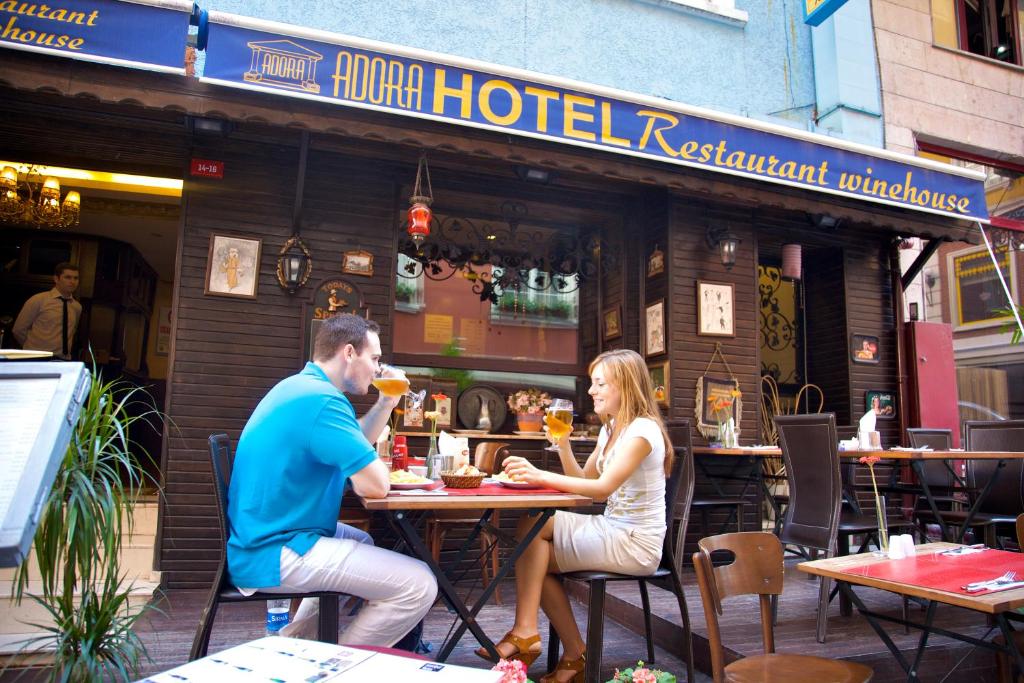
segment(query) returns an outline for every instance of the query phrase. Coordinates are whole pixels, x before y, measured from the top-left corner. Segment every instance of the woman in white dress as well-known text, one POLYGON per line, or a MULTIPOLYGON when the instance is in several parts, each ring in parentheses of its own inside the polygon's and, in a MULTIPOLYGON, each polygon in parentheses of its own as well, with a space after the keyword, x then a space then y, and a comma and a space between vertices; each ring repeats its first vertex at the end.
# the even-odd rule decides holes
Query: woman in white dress
MULTIPOLYGON (((588 515, 558 510, 516 562, 516 615, 514 625, 496 646, 505 659, 517 659, 529 666, 542 652, 538 626, 538 609, 543 608, 563 645, 563 654, 555 670, 540 680, 546 682, 583 681, 585 645, 558 574, 581 570, 595 570, 637 575, 651 574, 660 564, 665 528, 665 489, 673 451, 655 400, 647 367, 640 355, 630 350, 613 350, 599 355, 589 366, 591 381, 589 393, 603 424, 596 447, 582 468, 578 465, 567 436, 556 442, 564 475, 540 470, 523 457, 511 456, 504 461, 504 471, 514 479, 607 501, 604 515, 588 515)), ((534 523, 534 517, 525 517, 519 521, 518 534, 522 537, 534 523)), ((487 660, 489 654, 482 648, 476 652, 487 660)))

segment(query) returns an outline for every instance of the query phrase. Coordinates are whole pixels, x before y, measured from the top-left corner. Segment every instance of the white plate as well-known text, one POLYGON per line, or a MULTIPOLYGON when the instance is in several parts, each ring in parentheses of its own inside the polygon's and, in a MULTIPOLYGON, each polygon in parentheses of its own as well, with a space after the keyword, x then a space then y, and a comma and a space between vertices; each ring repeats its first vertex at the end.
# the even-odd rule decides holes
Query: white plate
POLYGON ((537 489, 542 488, 538 485, 532 484, 524 482, 517 482, 502 480, 495 480, 500 484, 505 487, 516 489, 537 489))
POLYGON ((542 429, 541 431, 513 431, 514 435, 527 436, 532 436, 543 437, 545 433, 542 429))
POLYGON ((430 481, 423 483, 392 483, 389 488, 396 490, 413 490, 417 489, 430 490, 443 485, 443 482, 439 481, 430 481))

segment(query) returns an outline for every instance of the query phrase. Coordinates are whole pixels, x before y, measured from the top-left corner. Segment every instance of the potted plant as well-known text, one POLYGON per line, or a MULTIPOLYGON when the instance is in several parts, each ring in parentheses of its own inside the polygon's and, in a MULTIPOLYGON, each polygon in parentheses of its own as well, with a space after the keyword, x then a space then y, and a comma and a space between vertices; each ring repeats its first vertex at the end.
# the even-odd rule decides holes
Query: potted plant
POLYGON ((39 569, 38 583, 30 581, 29 560, 17 569, 13 593, 17 605, 26 595, 45 609, 54 623, 40 626, 46 634, 27 640, 21 652, 53 650, 51 681, 131 680, 137 677, 142 657, 149 658, 144 645, 132 627, 149 607, 129 606, 131 589, 120 566, 119 552, 124 539, 132 533, 134 505, 146 478, 139 458, 149 456, 130 439, 129 432, 133 424, 161 418, 146 390, 121 381, 103 382, 93 367, 94 377, 51 492, 42 507, 34 542, 34 557, 39 569))
POLYGON ((517 416, 517 424, 519 431, 537 432, 541 430, 544 409, 552 402, 548 393, 535 388, 530 388, 517 391, 508 396, 507 403, 510 408, 517 416))

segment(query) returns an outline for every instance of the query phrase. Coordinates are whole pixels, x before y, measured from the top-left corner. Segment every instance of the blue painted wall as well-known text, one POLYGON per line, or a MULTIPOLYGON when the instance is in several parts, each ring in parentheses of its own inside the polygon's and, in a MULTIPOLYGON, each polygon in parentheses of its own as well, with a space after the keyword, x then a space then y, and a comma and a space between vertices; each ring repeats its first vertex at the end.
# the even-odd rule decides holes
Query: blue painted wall
POLYGON ((713 16, 680 7, 669 0, 367 0, 292 1, 268 0, 200 0, 200 7, 357 36, 530 70, 809 129, 815 100, 810 28, 803 24, 799 0, 738 0, 735 8, 749 13, 746 24, 725 24, 713 16))

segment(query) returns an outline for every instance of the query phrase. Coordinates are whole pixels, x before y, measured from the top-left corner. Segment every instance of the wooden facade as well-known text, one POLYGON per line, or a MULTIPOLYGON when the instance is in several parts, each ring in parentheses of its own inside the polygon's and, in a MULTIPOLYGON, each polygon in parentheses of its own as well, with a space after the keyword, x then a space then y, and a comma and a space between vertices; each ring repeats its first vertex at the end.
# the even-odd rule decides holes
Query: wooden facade
MULTIPOLYGON (((586 412, 586 363, 603 348, 644 349, 643 320, 646 304, 665 300, 666 353, 647 358, 650 363, 670 362, 668 419, 693 418, 696 386, 719 342, 744 394, 741 442, 759 443, 760 341, 758 263, 790 240, 803 244, 807 321, 807 378, 823 388, 826 404, 842 425, 854 422, 863 411, 865 390, 898 391, 897 329, 890 257, 898 235, 964 238, 968 226, 947 219, 645 161, 458 127, 202 85, 191 80, 23 54, 9 54, 13 67, 0 72, 0 157, 185 177, 178 238, 162 472, 165 491, 158 564, 168 588, 206 588, 218 560, 214 502, 206 438, 223 430, 235 441, 258 400, 279 380, 301 368, 303 353, 303 306, 320 280, 340 274, 343 251, 364 250, 373 254, 373 277, 345 276, 359 286, 369 313, 381 326, 385 355, 391 351, 397 238, 419 151, 429 152, 436 204, 492 210, 494 203, 514 198, 549 216, 559 208, 567 217, 601 219, 618 264, 581 289, 578 365, 574 369, 537 367, 579 377, 577 400, 586 412), (242 299, 204 294, 211 234, 262 240, 256 298, 242 299), (311 139, 298 227, 314 258, 310 284, 292 296, 279 288, 275 274, 277 253, 292 233, 302 135, 311 139), (734 285, 736 322, 734 337, 697 336, 697 279, 734 285), (741 240, 736 265, 727 270, 705 243, 706 227, 726 223, 741 240), (871 365, 851 363, 849 345, 853 332, 878 336, 881 362, 871 365), (192 134, 185 125, 188 114, 230 120, 231 130, 224 136, 192 134), (513 163, 542 167, 558 172, 551 186, 531 185, 515 177, 513 163), (189 158, 215 159, 224 163, 223 179, 192 178, 187 171, 189 158), (601 333, 602 312, 617 305, 622 309, 622 335, 605 343, 601 333), (656 247, 665 253, 665 273, 648 278, 647 259, 656 247), (815 212, 841 219, 835 231, 816 229, 808 219, 815 212)), ((885 443, 899 441, 898 421, 880 423, 885 443)), ((357 412, 366 408, 368 398, 356 399, 357 412)))

